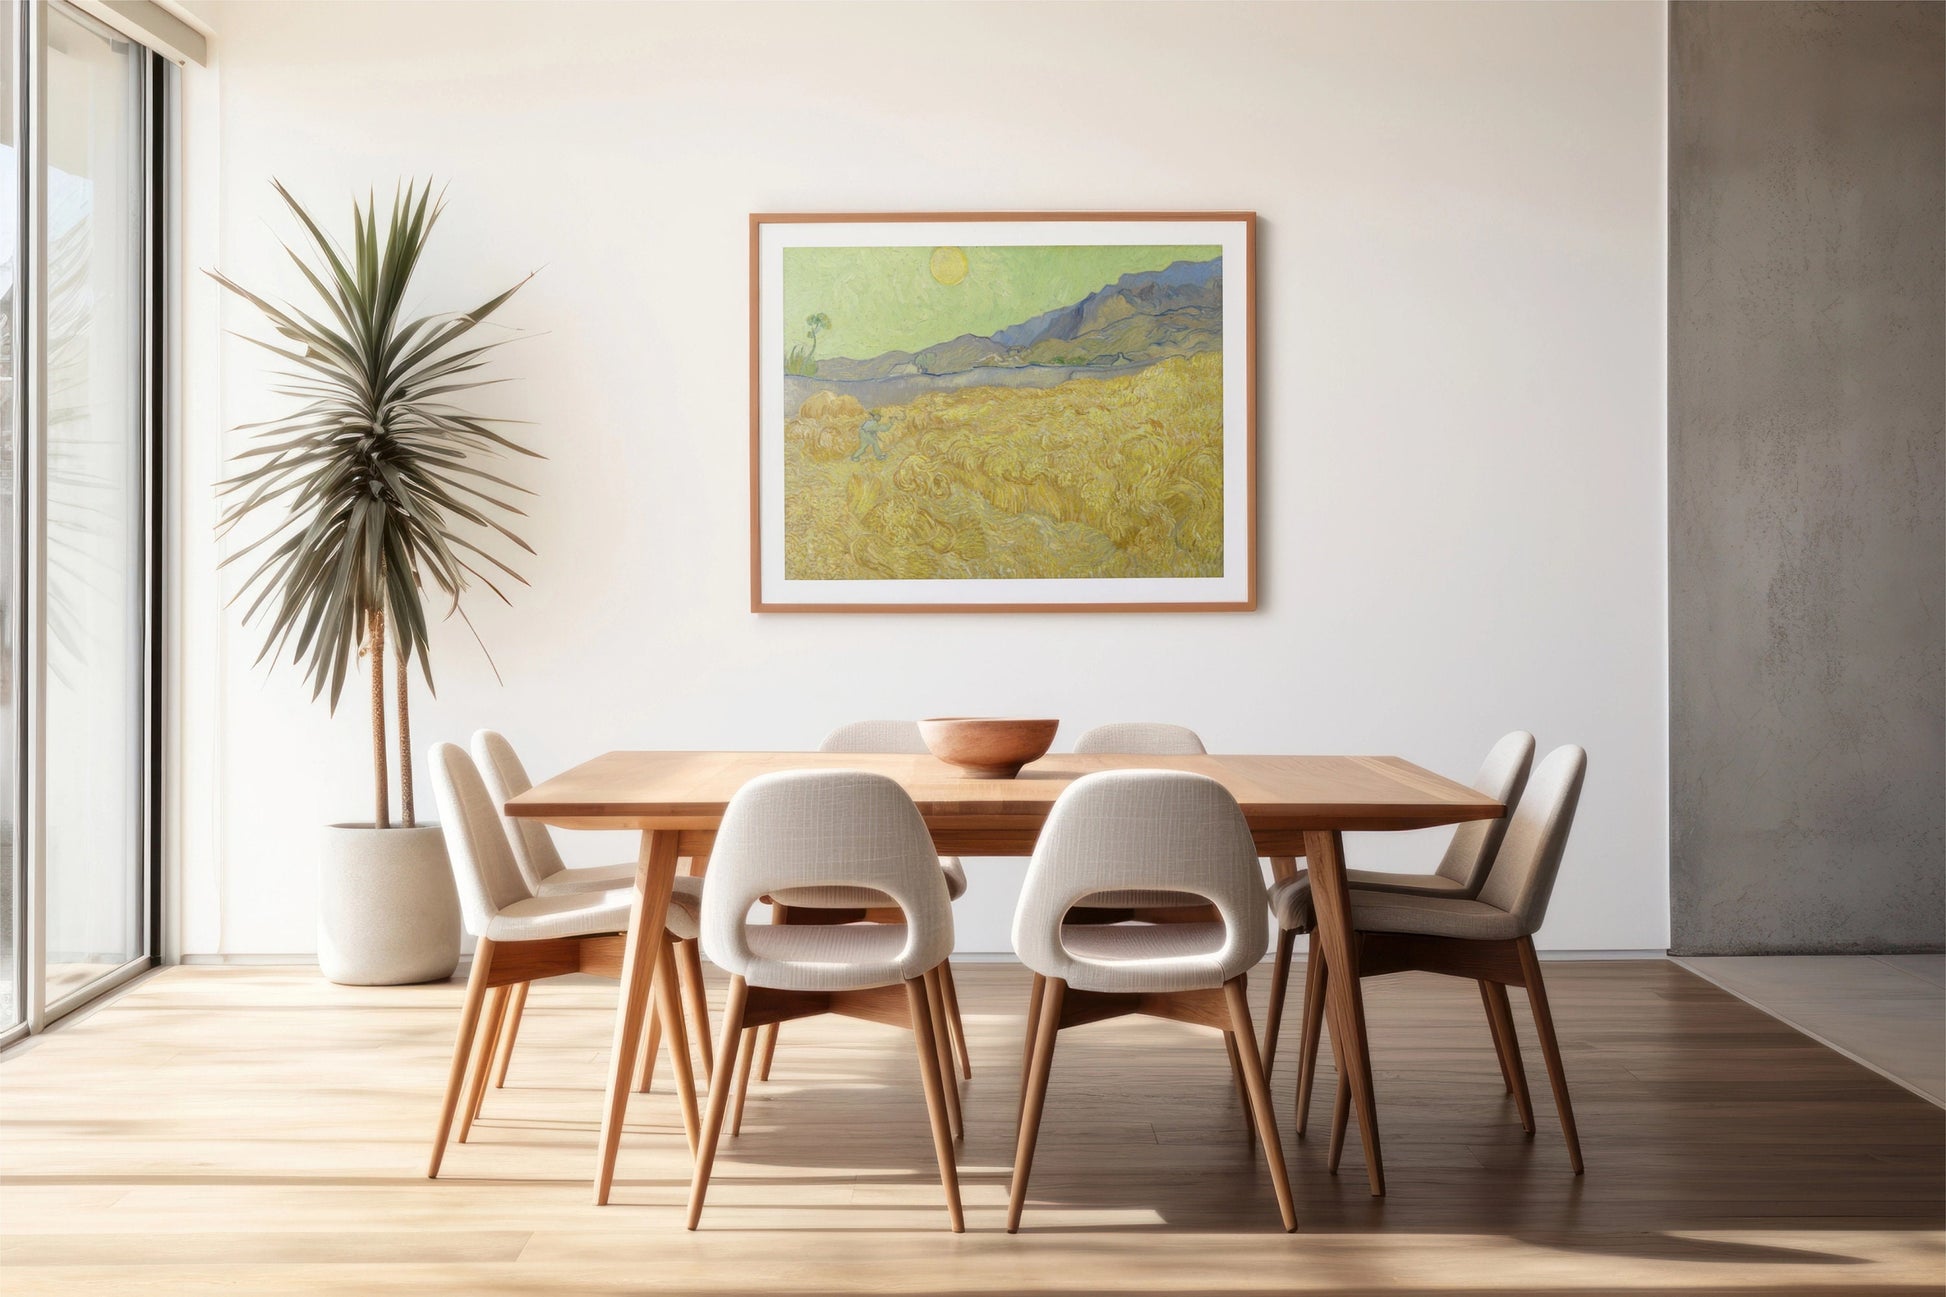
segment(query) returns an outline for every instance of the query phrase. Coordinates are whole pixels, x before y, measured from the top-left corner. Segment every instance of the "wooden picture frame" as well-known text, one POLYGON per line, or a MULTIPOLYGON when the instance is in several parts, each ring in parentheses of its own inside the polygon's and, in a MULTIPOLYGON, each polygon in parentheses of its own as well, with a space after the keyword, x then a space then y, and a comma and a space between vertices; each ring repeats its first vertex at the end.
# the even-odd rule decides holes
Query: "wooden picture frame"
POLYGON ((1008 612, 1253 611, 1256 607, 1256 218, 1253 212, 754 214, 750 217, 750 400, 751 607, 753 612, 1008 612))

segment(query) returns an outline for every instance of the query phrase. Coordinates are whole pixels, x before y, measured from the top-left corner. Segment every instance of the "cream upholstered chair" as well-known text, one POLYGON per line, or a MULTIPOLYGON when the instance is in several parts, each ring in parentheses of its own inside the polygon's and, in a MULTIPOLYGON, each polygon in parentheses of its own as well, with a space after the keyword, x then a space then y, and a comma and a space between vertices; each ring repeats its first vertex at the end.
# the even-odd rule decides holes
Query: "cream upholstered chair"
POLYGON ((1101 725, 1086 731, 1075 743, 1074 751, 1078 754, 1204 755, 1207 749, 1195 730, 1179 725, 1154 722, 1120 722, 1101 725))
POLYGON ((510 742, 496 730, 480 729, 471 738, 471 753, 501 816, 519 870, 535 895, 632 887, 636 865, 634 860, 610 865, 567 868, 546 825, 535 819, 505 816, 503 803, 531 789, 533 782, 510 742))
MULTIPOLYGON (((1156 922, 1205 922, 1213 917, 1209 904, 1199 896, 1169 889, 1113 889, 1088 895, 1068 916, 1069 923, 1156 922)), ((1163 755, 1204 755, 1207 750, 1199 735, 1188 727, 1162 722, 1120 722, 1101 725, 1085 732, 1074 745, 1076 754, 1163 755)), ((1234 1040, 1226 1037, 1235 1081, 1247 1129, 1250 1123, 1250 1103, 1234 1040)), ((1030 989, 1028 1020, 1033 1023, 1045 991, 1044 979, 1036 975, 1030 989)), ((1023 1094, 1031 1058, 1031 1033, 1021 1061, 1023 1094)))
MULTIPOLYGON (((1184 726, 1155 722, 1123 722, 1100 725, 1084 733, 1075 743, 1075 754, 1174 755, 1204 755, 1207 750, 1197 733, 1184 726)), ((1071 917, 1074 921, 1109 922, 1113 917, 1100 911, 1169 910, 1190 907, 1206 910, 1206 904, 1200 897, 1173 890, 1155 889, 1115 889, 1088 895, 1081 904, 1088 913, 1071 917)), ((1157 915, 1164 920, 1173 916, 1157 915)))
POLYGON ((1177 771, 1129 770, 1094 773, 1075 781, 1057 801, 1037 842, 1013 924, 1013 943, 1021 960, 1042 980, 1043 998, 1030 1026, 1031 1062, 1024 1091, 1009 1205, 1008 1231, 1018 1230, 1057 1036, 1061 1029, 1136 1012, 1216 1028, 1234 1047, 1248 1088, 1249 1104, 1271 1171, 1284 1228, 1297 1228, 1291 1191, 1245 994, 1246 972, 1261 959, 1268 933, 1255 841, 1239 807, 1221 783, 1201 775, 1177 771), (1080 924, 1067 921, 1078 900, 1114 888, 1184 890, 1215 909, 1211 922, 1080 924))
MULTIPOLYGON (((429 762, 442 828, 468 931, 478 938, 427 1176, 437 1177, 471 1061, 471 1083, 457 1138, 464 1143, 483 1098, 494 1043, 513 987, 537 978, 581 972, 618 977, 633 898, 633 888, 534 895, 519 870, 492 798, 471 758, 456 745, 441 743, 430 749, 429 762)), ((672 895, 655 983, 661 994, 656 1013, 668 1043, 692 1148, 698 1136, 695 1089, 673 978, 673 945, 678 937, 695 938, 700 908, 699 887, 682 886, 672 895)))
MULTIPOLYGON (((500 819, 520 873, 533 895, 548 896, 633 888, 636 862, 570 868, 565 865, 547 826, 536 819, 506 816, 504 804, 534 785, 511 743, 498 732, 482 728, 473 734, 470 751, 500 819)), ((694 932, 677 942, 675 955, 681 988, 695 1032, 705 1080, 714 1074, 706 991, 694 932)), ((515 985, 500 1028, 493 1071, 494 1088, 503 1087, 530 987, 525 982, 515 985)), ((661 1023, 652 1015, 645 1033, 636 1078, 637 1091, 646 1092, 650 1086, 661 1023)), ((686 897, 693 908, 700 901, 701 879, 678 878, 675 896, 686 897)))
MULTIPOLYGON (((702 941, 711 960, 733 975, 721 1026, 721 1054, 727 1055, 747 1027, 832 1012, 912 1028, 937 1158, 953 1231, 963 1230, 947 1092, 954 1091, 946 1048, 934 1035, 940 973, 954 941, 951 902, 928 829, 911 799, 897 782, 874 773, 839 770, 804 770, 773 773, 750 781, 731 800, 716 836, 702 912, 702 941), (782 890, 828 887, 867 888, 899 908, 905 922, 831 925, 749 924, 750 905, 782 890)), ((712 1086, 692 1185, 687 1226, 698 1225, 729 1098, 728 1086, 712 1086)))
MULTIPOLYGON (((1496 1049, 1527 1133, 1534 1133, 1533 1116, 1505 987, 1516 986, 1526 989, 1574 1173, 1582 1174, 1584 1164, 1556 1033, 1532 936, 1541 928, 1569 836, 1585 776, 1586 753, 1572 744, 1552 751, 1536 766, 1506 826, 1476 899, 1354 889, 1351 895, 1361 977, 1405 971, 1429 971, 1481 981, 1496 1049)), ((1341 1080, 1336 1097, 1329 1167, 1335 1172, 1341 1155, 1349 1110, 1349 1095, 1341 1080)), ((1327 961, 1307 970, 1307 1002, 1312 981, 1322 983, 1331 975, 1327 961)), ((1280 922, 1297 917, 1286 909, 1278 915, 1280 922)))
MULTIPOLYGON (((1507 806, 1508 814, 1495 819, 1464 823, 1456 829, 1433 875, 1346 869, 1345 874, 1351 889, 1472 900, 1480 891, 1529 776, 1536 744, 1533 734, 1517 730, 1502 737, 1488 752, 1471 786, 1507 806)), ((1309 874, 1303 872, 1272 885, 1269 898, 1271 909, 1279 918, 1264 1049, 1266 1073, 1273 1072, 1295 939, 1314 930, 1309 874)), ((1301 1028, 1296 1129, 1300 1137, 1305 1133, 1325 1008, 1322 979, 1307 980, 1301 1028)), ((1491 983, 1480 980, 1480 991, 1498 1042, 1499 1022, 1495 1015, 1491 983)), ((1307 969, 1322 951, 1314 940, 1307 958, 1307 969)), ((1516 1077, 1508 1071, 1503 1078, 1509 1091, 1515 1091, 1516 1077)))
MULTIPOLYGON (((774 922, 812 924, 846 923, 875 917, 874 911, 885 911, 885 899, 861 888, 792 888, 772 897, 774 922)), ((848 723, 831 732, 820 745, 820 752, 866 754, 923 754, 928 752, 917 722, 904 720, 868 720, 848 723)), ((972 1078, 970 1058, 950 962, 942 969, 941 984, 946 1029, 963 1077, 972 1078)), ((759 1081, 769 1080, 780 1028, 775 1022, 762 1029, 757 1072, 759 1081)), ((939 858, 951 900, 958 901, 967 890, 968 878, 958 857, 939 858)), ((753 1038, 739 1049, 737 1083, 739 1089, 736 1112, 740 1116, 749 1067, 744 1054, 757 1045, 753 1038)))

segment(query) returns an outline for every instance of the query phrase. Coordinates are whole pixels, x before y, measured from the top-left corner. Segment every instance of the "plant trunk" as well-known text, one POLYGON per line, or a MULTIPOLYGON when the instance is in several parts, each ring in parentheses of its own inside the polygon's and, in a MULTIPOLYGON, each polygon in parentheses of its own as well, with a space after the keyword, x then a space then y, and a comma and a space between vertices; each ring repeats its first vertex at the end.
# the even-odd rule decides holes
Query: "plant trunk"
POLYGON ((374 771, 374 829, 385 829, 390 827, 386 737, 385 733, 384 648, 385 631, 383 609, 375 607, 368 610, 367 648, 371 664, 371 713, 374 771))
POLYGON ((410 732, 408 688, 409 684, 408 662, 405 652, 406 641, 399 640, 396 667, 396 704, 398 728, 398 752, 402 827, 410 828, 416 827, 414 800, 412 754, 410 732))

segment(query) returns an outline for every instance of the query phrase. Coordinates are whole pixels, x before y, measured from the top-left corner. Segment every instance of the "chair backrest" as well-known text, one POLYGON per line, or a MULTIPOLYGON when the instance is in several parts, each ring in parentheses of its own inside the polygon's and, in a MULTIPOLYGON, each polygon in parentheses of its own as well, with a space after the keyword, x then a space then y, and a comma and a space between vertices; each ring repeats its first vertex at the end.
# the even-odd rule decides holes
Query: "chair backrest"
POLYGON ((846 724, 831 732, 820 745, 819 751, 830 753, 878 753, 921 754, 929 752, 916 721, 900 720, 868 720, 846 724))
POLYGON ((1084 754, 1201 755, 1207 750, 1195 731, 1179 725, 1154 722, 1124 722, 1101 725, 1087 731, 1075 742, 1074 753, 1084 754))
POLYGON ((1059 797, 1042 831, 1028 870, 1012 928, 1016 954, 1034 971, 1086 989, 1140 992, 1218 987, 1262 960, 1269 929, 1255 842, 1240 808, 1223 784, 1200 774, 1158 770, 1121 770, 1090 774, 1076 781, 1059 797), (1216 906, 1225 930, 1221 946, 1206 954, 1108 962, 1077 956, 1062 941, 1063 920, 1072 906, 1090 894, 1120 889, 1161 890, 1198 895, 1216 906))
POLYGON ((1500 739, 1488 754, 1470 787, 1499 801, 1509 809, 1507 814, 1493 820, 1468 822, 1458 826, 1437 869, 1437 873, 1462 885, 1461 897, 1476 897, 1485 881, 1488 869, 1503 840, 1512 810, 1519 801, 1528 778, 1536 746, 1533 735, 1517 730, 1500 739))
POLYGON ((864 887, 889 895, 904 912, 906 940, 894 970, 901 981, 922 975, 950 955, 954 937, 951 902, 930 834, 913 800, 896 781, 869 772, 840 770, 781 771, 751 780, 731 799, 715 838, 702 908, 701 941, 709 960, 757 985, 800 990, 841 989, 850 984, 841 968, 820 973, 817 963, 785 963, 755 955, 748 939, 748 911, 761 896, 781 889, 830 886, 864 887))
POLYGON ((1505 836, 1489 870, 1478 899, 1517 917, 1518 935, 1531 935, 1542 925, 1571 829, 1585 775, 1586 753, 1580 746, 1569 745, 1553 750, 1537 765, 1510 820, 1505 836))
POLYGON ((503 831, 512 848, 515 860, 530 890, 538 891, 543 881, 560 872, 565 866, 547 826, 535 819, 507 817, 500 810, 508 800, 529 790, 534 784, 510 743, 500 733, 484 729, 474 732, 471 743, 472 756, 502 822, 503 831))
MULTIPOLYGON (((925 754, 929 751, 917 722, 905 720, 866 720, 846 724, 831 732, 820 745, 819 751, 830 753, 883 754, 925 754)), ((957 861, 957 857, 941 857, 942 862, 949 860, 957 861)))
POLYGON ((485 935, 490 920, 503 909, 534 894, 522 876, 500 822, 497 807, 468 752, 449 742, 433 745, 428 757, 440 820, 468 931, 476 937, 485 935))

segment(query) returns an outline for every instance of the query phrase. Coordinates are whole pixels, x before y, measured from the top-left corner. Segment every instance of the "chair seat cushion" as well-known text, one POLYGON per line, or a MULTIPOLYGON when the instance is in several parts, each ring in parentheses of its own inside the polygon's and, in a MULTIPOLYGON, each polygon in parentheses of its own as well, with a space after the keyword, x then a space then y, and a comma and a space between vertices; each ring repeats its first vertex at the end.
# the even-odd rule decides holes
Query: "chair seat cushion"
MULTIPOLYGON (((635 895, 632 886, 600 891, 563 892, 523 899, 501 909, 489 922, 486 937, 494 941, 528 941, 626 931, 635 895)), ((698 937, 703 878, 677 877, 665 921, 666 930, 678 939, 689 940, 698 937)))
MULTIPOLYGON (((1428 935, 1480 940, 1508 939, 1522 935, 1517 916, 1482 901, 1456 896, 1373 890, 1355 886, 1351 892, 1353 925, 1358 931, 1428 935)), ((1280 927, 1289 931, 1310 932, 1314 918, 1307 878, 1299 877, 1280 882, 1272 888, 1270 902, 1280 927)))
POLYGON ((1526 934, 1518 916, 1481 900, 1462 898, 1374 892, 1353 892, 1353 918, 1355 928, 1361 932, 1414 934, 1474 940, 1509 940, 1526 934))
POLYGON ((790 925, 750 924, 745 929, 748 945, 755 960, 747 976, 751 984, 779 990, 824 991, 855 990, 901 983, 900 958, 908 939, 907 925, 898 923, 855 923, 824 925, 790 925))
POLYGON ((1066 924, 1060 928, 1060 942, 1074 957, 1110 964, 1153 965, 1213 956, 1223 948, 1227 931, 1221 922, 1066 924))
POLYGON ((636 869, 634 861, 611 865, 565 868, 540 881, 538 895, 545 896, 570 893, 594 892, 632 887, 636 869))
MULTIPOLYGON (((816 886, 784 889, 772 893, 772 900, 788 906, 810 909, 865 909, 887 907, 895 904, 889 896, 869 888, 845 886, 816 886)), ((968 886, 968 878, 958 857, 941 857, 940 864, 947 886, 949 900, 956 901, 964 895, 968 886)))
MULTIPOLYGON (((1346 876, 1354 891, 1354 905, 1359 891, 1463 898, 1466 885, 1440 875, 1406 874, 1347 869, 1346 876)), ((1269 892, 1270 909, 1282 929, 1307 933, 1315 923, 1308 871, 1301 871, 1292 877, 1273 884, 1269 892)))
POLYGON ((1119 889, 1088 894, 1077 901, 1075 905, 1093 909, 1143 909, 1205 907, 1211 903, 1199 894, 1161 890, 1119 889))

